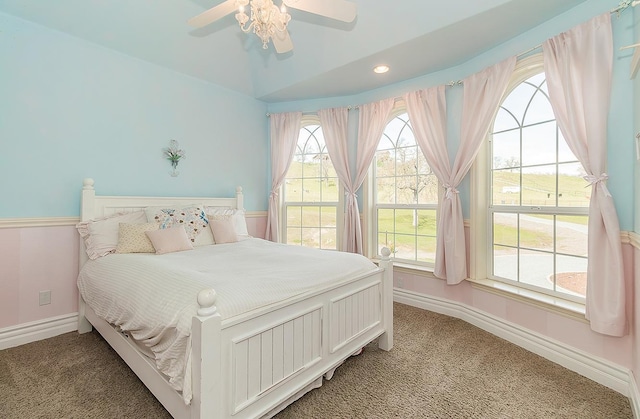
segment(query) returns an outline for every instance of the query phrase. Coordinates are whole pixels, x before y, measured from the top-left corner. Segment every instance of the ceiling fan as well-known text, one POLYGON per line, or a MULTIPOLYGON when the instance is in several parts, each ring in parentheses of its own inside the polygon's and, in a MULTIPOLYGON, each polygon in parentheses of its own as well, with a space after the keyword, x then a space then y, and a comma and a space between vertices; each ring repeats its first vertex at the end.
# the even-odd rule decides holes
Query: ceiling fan
POLYGON ((281 9, 273 4, 273 0, 228 0, 188 20, 188 24, 197 28, 205 26, 218 20, 236 11, 236 18, 243 32, 253 32, 260 37, 263 43, 263 48, 267 49, 269 40, 273 42, 276 52, 283 53, 293 50, 293 45, 287 29, 287 25, 291 17, 286 11, 285 6, 345 22, 351 22, 355 19, 357 10, 355 3, 347 0, 282 0, 281 9), (245 13, 246 5, 250 5, 250 16, 245 13))

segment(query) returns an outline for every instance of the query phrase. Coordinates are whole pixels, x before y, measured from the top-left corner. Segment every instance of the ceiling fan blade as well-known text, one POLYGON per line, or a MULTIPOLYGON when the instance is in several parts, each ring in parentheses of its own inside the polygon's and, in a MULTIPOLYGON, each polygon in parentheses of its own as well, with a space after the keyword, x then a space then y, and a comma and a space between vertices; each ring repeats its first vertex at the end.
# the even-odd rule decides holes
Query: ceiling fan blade
POLYGON ((288 7, 305 11, 334 19, 345 22, 351 22, 355 19, 357 11, 357 7, 355 3, 344 0, 283 0, 283 3, 288 7))
POLYGON ((275 49, 277 53, 283 53, 291 51, 293 48, 293 44, 290 37, 289 32, 286 30, 282 32, 278 31, 277 30, 271 38, 275 49))
POLYGON ((187 23, 192 26, 199 28, 207 25, 237 10, 238 8, 236 0, 226 0, 226 1, 188 20, 187 23))

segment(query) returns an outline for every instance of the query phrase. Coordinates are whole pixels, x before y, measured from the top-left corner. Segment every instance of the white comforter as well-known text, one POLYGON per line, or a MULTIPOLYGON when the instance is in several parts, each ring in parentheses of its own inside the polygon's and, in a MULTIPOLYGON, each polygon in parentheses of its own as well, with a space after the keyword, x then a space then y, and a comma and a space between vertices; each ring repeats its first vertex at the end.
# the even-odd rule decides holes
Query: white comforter
POLYGON ((148 254, 112 254, 86 263, 79 274, 78 285, 82 297, 98 316, 128 332, 153 352, 158 369, 167 376, 172 386, 181 393, 187 404, 192 398, 190 366, 191 341, 190 336, 191 320, 198 308, 196 300, 197 293, 204 288, 215 288, 217 295, 216 306, 224 321, 247 312, 303 293, 322 289, 333 283, 377 268, 372 262, 360 255, 277 244, 259 239, 249 239, 237 243, 202 246, 193 250, 162 255, 148 254))

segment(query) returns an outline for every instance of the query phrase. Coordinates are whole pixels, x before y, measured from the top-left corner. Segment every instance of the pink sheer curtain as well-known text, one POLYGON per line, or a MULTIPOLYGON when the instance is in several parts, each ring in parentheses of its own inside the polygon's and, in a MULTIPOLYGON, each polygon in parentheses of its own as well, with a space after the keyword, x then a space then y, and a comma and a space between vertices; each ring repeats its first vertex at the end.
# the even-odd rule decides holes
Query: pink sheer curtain
POLYGON ((438 206, 436 261, 434 273, 437 277, 445 279, 449 285, 458 284, 467 277, 465 236, 462 210, 457 188, 471 166, 487 133, 497 107, 515 67, 516 58, 512 57, 464 79, 464 95, 462 117, 461 142, 453 166, 451 168, 446 146, 446 104, 443 86, 404 95, 410 119, 419 145, 432 169, 445 189, 438 206))
POLYGON ((381 101, 359 106, 359 113, 358 136, 357 160, 356 164, 357 171, 353 185, 352 191, 346 195, 345 234, 349 234, 348 240, 353 241, 353 248, 355 253, 363 254, 362 235, 357 197, 355 193, 361 186, 366 176, 369 167, 371 163, 392 109, 394 105, 394 99, 385 99, 381 101), (349 225, 350 231, 347 231, 347 222, 349 225))
POLYGON ((620 337, 626 333, 625 298, 625 287, 619 225, 612 197, 606 186, 607 122, 610 100, 613 52, 611 21, 610 13, 606 13, 544 42, 543 46, 544 64, 551 104, 559 127, 570 148, 582 164, 588 175, 584 177, 591 185, 589 216, 586 316, 595 332, 620 337))
MULTIPOLYGON (((404 100, 416 140, 429 165, 441 184, 445 186, 445 193, 439 197, 438 212, 442 214, 447 201, 453 198, 450 194, 456 194, 456 190, 450 186, 451 172, 451 167, 446 144, 446 110, 445 85, 404 94, 404 100)), ((438 218, 435 275, 441 278, 451 277, 453 283, 458 283, 453 279, 466 278, 466 252, 463 225, 449 225, 444 223, 447 219, 441 215, 438 218), (446 228, 454 228, 454 234, 447 233, 446 228), (444 238, 451 235, 449 239, 444 238)))
MULTIPOLYGON (((355 195, 350 171, 347 145, 348 127, 348 108, 334 108, 332 109, 324 109, 317 112, 319 116, 328 152, 336 172, 346 191, 346 196, 350 196, 355 195)), ((358 246, 356 238, 356 228, 352 223, 352 219, 345 212, 342 250, 354 253, 361 253, 361 246, 358 246)))
POLYGON ((278 191, 283 182, 293 157, 295 150, 301 126, 302 112, 294 112, 290 113, 271 114, 270 119, 271 151, 271 156, 272 188, 269 198, 269 204, 265 239, 277 242, 279 241, 278 204, 278 191))

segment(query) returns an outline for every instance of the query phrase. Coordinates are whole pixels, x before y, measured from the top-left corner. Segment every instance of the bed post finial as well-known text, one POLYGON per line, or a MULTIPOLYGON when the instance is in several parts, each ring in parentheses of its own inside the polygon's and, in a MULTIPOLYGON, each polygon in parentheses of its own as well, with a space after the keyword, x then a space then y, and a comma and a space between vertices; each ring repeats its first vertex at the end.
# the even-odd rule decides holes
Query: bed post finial
POLYGON ((236 208, 239 209, 244 210, 243 192, 243 188, 241 186, 237 186, 236 189, 236 208))
POLYGON ((208 288, 210 289, 204 289, 199 292, 197 296, 197 301, 199 305, 199 309, 197 311, 198 316, 206 317, 214 315, 217 311, 216 305, 214 305, 217 298, 217 294, 214 289, 208 288))
POLYGON ((391 250, 387 247, 383 247, 381 250, 381 255, 385 260, 389 259, 389 258, 391 254, 391 250))
POLYGON ((94 188, 94 180, 91 178, 85 178, 83 181, 83 190, 93 190, 94 188))

